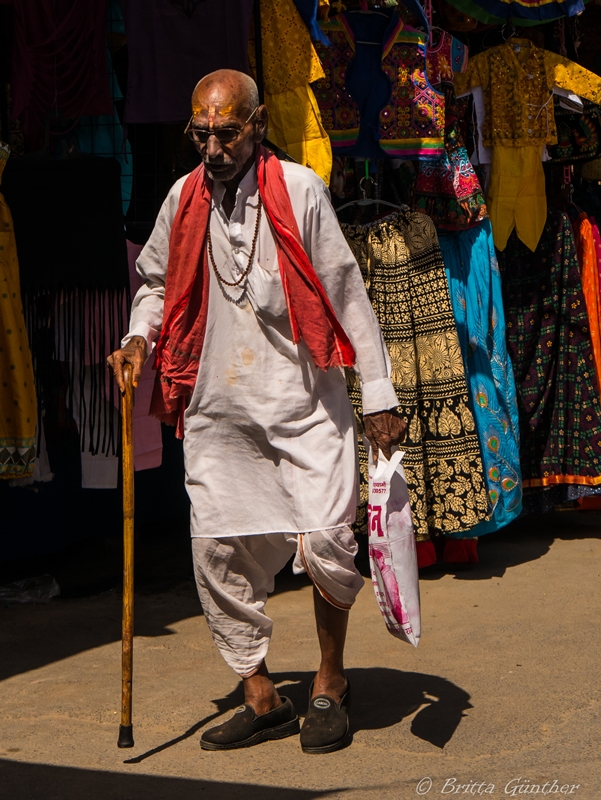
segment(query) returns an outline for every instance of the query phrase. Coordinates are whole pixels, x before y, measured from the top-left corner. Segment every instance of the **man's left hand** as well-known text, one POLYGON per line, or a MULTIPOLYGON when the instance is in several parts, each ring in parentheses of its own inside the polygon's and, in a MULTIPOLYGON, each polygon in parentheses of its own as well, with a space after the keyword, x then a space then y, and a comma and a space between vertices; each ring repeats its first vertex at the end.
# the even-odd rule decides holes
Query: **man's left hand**
POLYGON ((363 416, 365 435, 372 446, 376 462, 380 448, 386 460, 390 460, 392 454, 391 450, 392 446, 400 444, 405 437, 407 424, 397 410, 393 409, 363 416))

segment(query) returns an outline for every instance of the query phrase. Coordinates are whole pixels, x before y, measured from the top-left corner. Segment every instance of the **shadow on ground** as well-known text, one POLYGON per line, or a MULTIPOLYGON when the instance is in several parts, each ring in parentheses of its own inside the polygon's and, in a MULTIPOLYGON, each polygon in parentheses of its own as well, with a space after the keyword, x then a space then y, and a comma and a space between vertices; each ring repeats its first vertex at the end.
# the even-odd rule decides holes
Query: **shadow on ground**
POLYGON ((531 514, 515 521, 501 531, 478 538, 478 548, 479 564, 468 567, 440 563, 419 572, 421 580, 436 580, 451 573, 458 580, 485 580, 502 577, 509 568, 541 558, 548 552, 554 540, 575 540, 589 538, 601 538, 601 517, 599 513, 563 511, 543 514, 531 514))
POLYGON ((31 800, 38 797, 47 800, 73 800, 80 797, 89 800, 196 800, 283 800, 315 800, 343 793, 347 789, 315 790, 287 788, 280 786, 259 786, 251 784, 207 781, 180 778, 131 774, 20 762, 0 759, 0 796, 17 800, 31 800))
MULTIPOLYGON (((408 717, 415 715, 411 723, 411 734, 442 749, 452 738, 467 710, 473 707, 468 693, 448 680, 434 675, 376 667, 372 668, 352 668, 346 671, 352 690, 351 734, 363 730, 374 730, 392 727, 408 717)), ((214 713, 197 722, 185 731, 143 753, 125 759, 125 764, 137 764, 180 743, 216 721, 222 715, 233 710, 244 701, 241 683, 225 697, 211 700, 217 709, 214 713)), ((271 673, 281 695, 289 697, 300 715, 306 714, 310 688, 315 672, 294 672, 290 673, 271 673)))

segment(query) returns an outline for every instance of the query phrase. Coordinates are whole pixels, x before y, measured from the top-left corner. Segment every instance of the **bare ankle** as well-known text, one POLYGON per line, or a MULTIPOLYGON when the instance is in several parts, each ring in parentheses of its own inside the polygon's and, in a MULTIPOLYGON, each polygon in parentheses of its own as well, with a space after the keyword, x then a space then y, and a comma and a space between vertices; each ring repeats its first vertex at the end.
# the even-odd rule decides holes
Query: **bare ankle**
POLYGON ((312 694, 312 698, 320 694, 324 694, 339 702, 349 686, 343 669, 329 670, 320 667, 314 680, 312 694))
POLYGON ((257 715, 261 715, 270 711, 280 706, 283 702, 280 697, 272 681, 266 668, 263 664, 257 673, 248 678, 243 679, 245 703, 251 706, 257 715))

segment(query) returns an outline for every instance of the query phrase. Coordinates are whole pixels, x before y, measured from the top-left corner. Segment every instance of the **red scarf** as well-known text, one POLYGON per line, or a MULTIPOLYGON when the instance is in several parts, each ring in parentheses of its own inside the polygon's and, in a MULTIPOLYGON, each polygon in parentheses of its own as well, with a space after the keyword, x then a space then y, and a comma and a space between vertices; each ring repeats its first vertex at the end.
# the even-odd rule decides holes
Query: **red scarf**
MULTIPOLYGON (((212 184, 201 165, 189 175, 182 189, 178 208, 171 228, 162 331, 157 343, 155 366, 157 373, 150 413, 168 424, 177 424, 177 436, 183 439, 183 414, 196 383, 205 334, 208 310, 209 270, 206 243, 206 234, 210 216, 212 184)), ((324 371, 333 367, 354 366, 355 352, 340 323, 303 246, 280 163, 266 148, 260 145, 257 149, 257 170, 259 193, 275 239, 278 260, 291 326, 293 343, 304 340, 316 366, 324 371)))

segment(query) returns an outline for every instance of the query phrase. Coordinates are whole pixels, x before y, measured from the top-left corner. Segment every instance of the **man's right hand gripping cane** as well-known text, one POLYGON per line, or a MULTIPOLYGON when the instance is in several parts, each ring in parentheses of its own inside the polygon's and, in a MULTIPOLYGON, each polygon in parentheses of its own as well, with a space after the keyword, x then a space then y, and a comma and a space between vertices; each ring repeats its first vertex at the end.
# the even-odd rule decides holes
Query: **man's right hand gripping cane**
POLYGON ((107 363, 112 369, 121 393, 125 392, 125 386, 123 378, 123 368, 126 363, 132 364, 132 378, 133 388, 137 387, 143 366, 146 360, 146 351, 147 347, 145 338, 141 336, 134 336, 124 347, 112 353, 107 359, 107 363))

